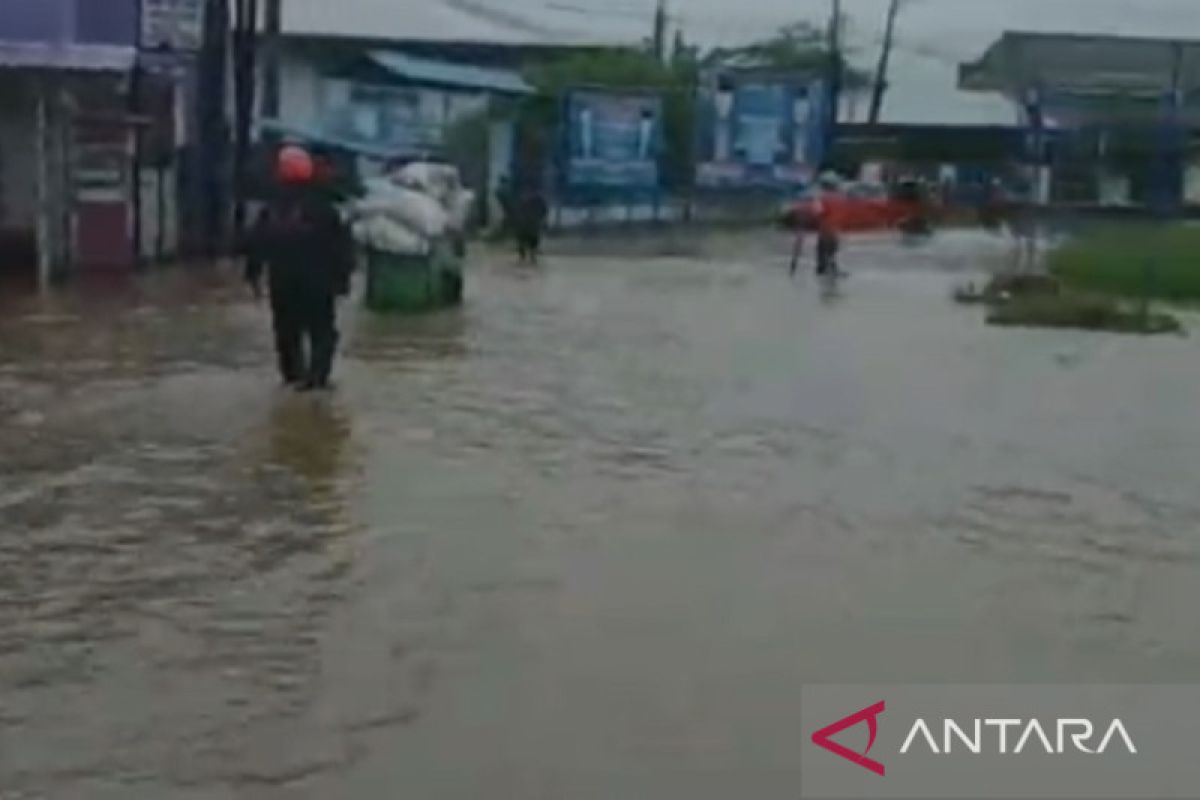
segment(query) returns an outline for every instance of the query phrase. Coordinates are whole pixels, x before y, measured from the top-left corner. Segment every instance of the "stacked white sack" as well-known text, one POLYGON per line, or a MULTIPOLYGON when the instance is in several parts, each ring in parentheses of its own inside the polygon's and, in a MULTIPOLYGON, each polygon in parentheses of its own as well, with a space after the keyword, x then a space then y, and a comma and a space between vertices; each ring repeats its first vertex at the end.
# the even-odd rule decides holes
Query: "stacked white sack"
POLYGON ((351 215, 355 221, 353 229, 357 241, 366 246, 399 254, 426 254, 432 248, 432 241, 445 235, 449 224, 449 214, 436 200, 421 192, 395 185, 387 179, 367 181, 365 196, 353 204, 351 215))
POLYGON ((378 214, 358 220, 352 227, 353 235, 357 242, 371 249, 398 255, 428 255, 431 249, 431 241, 421 236, 408 227, 395 221, 386 215, 378 214))
POLYGON ((395 185, 421 192, 435 199, 447 209, 451 200, 462 188, 461 179, 458 169, 452 165, 427 162, 412 162, 391 173, 391 180, 395 185))
POLYGON ((465 233, 473 212, 476 198, 475 193, 468 190, 459 190, 451 199, 448 205, 448 228, 455 233, 465 233))

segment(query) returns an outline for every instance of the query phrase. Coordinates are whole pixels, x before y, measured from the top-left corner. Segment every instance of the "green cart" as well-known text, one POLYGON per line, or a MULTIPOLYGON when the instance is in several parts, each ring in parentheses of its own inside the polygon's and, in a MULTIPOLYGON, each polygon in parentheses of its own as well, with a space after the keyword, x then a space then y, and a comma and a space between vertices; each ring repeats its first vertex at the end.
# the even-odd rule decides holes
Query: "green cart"
POLYGON ((417 313, 447 308, 462 304, 464 283, 463 259, 450 244, 439 244, 427 255, 401 255, 370 249, 364 251, 367 284, 365 300, 370 311, 389 313, 417 313))

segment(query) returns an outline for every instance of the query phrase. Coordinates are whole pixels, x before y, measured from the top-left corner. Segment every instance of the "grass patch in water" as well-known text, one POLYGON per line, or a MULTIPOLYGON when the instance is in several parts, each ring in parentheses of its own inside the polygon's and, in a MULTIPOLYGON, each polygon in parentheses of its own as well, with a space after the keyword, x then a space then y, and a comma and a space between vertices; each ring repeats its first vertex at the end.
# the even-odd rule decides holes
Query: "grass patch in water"
POLYGON ((1049 255, 1049 271, 1069 288, 1085 292, 1125 298, 1148 298, 1179 303, 1194 303, 1200 301, 1200 226, 1181 224, 1147 224, 1111 225, 1085 233, 1062 244, 1049 255))
POLYGON ((987 319, 989 324, 1000 326, 1019 326, 1078 329, 1124 333, 1147 334, 1182 333, 1184 329, 1179 320, 1169 314, 1129 307, 1114 298, 1097 295, 1088 295, 1068 292, 1051 295, 1028 295, 992 305, 987 319))
POLYGON ((1062 288, 1058 280, 1050 276, 1031 274, 1000 274, 992 277, 980 287, 971 282, 954 290, 953 298, 958 302, 964 304, 984 304, 989 305, 1006 303, 1012 299, 1031 296, 1056 296, 1062 292, 1062 288))
POLYGON ((970 283, 955 290, 954 299, 960 303, 986 306, 989 310, 987 320, 989 324, 1008 327, 1022 326, 1029 327, 1062 328, 1142 334, 1182 333, 1185 329, 1178 319, 1168 314, 1150 310, 1148 301, 1133 303, 1106 294, 1078 291, 1066 287, 1054 276, 1027 274, 1006 274, 994 276, 980 287, 970 283))

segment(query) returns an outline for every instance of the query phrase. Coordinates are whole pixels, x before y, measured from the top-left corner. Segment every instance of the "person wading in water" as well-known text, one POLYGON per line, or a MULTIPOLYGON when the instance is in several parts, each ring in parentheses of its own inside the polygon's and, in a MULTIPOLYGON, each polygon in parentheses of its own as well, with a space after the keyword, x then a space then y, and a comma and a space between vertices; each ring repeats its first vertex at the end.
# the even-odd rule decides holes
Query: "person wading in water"
POLYGON ((540 258, 542 237, 548 215, 548 205, 542 192, 534 186, 528 186, 519 194, 515 205, 513 225, 517 246, 519 260, 523 263, 537 264, 540 258))
POLYGON ((284 383, 304 392, 329 387, 338 337, 336 322, 336 297, 347 294, 354 257, 349 233, 334 208, 317 185, 317 171, 312 156, 303 148, 288 146, 281 149, 276 159, 276 194, 257 219, 247 241, 246 279, 256 297, 261 297, 263 274, 267 276, 279 370, 284 383))

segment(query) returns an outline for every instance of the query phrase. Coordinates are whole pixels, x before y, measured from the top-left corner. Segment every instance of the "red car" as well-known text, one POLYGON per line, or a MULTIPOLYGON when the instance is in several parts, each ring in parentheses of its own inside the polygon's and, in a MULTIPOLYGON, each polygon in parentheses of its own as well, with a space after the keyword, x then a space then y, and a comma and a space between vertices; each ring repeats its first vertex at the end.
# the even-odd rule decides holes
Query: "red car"
MULTIPOLYGON (((843 185, 840 189, 827 193, 828 201, 840 205, 838 216, 844 232, 860 232, 893 229, 924 214, 925 207, 919 185, 915 182, 901 182, 892 193, 884 186, 877 184, 853 183, 843 185)), ((816 224, 815 205, 820 189, 813 189, 788 205, 783 211, 783 224, 790 228, 814 229, 816 224)))

